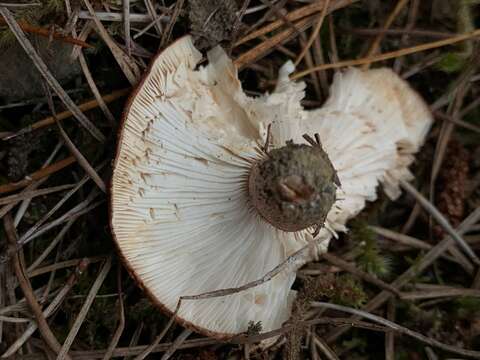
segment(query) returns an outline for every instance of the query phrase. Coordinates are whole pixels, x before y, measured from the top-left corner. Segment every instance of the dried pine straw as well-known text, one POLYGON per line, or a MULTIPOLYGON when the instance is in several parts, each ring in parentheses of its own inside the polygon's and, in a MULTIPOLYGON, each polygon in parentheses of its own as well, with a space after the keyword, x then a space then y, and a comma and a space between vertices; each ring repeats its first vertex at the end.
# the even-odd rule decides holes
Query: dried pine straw
MULTIPOLYGON (((426 97, 437 120, 413 170, 417 177, 414 183, 401 182, 405 195, 395 203, 380 198, 359 215, 359 225, 352 223, 350 233, 333 242, 330 251, 300 271, 294 288, 305 295, 303 312, 272 332, 250 331, 223 342, 192 333, 152 307, 118 262, 109 232, 107 200, 111 159, 126 97, 138 83, 153 54, 190 31, 189 1, 110 0, 100 3, 43 0, 24 4, 0 3, 0 30, 7 29, 46 84, 46 93, 59 96, 18 100, 0 105, 0 172, 8 174, 19 145, 32 143, 32 155, 25 156, 28 163, 20 177, 7 176, 0 178, 0 217, 10 245, 0 253, 0 355, 22 359, 108 359, 113 358, 144 359, 158 352, 161 359, 199 358, 224 358, 228 354, 244 359, 254 359, 258 341, 277 338, 278 342, 258 356, 286 359, 291 338, 297 336, 300 358, 313 359, 426 357, 432 359, 451 357, 480 358, 472 336, 479 318, 470 308, 480 305, 480 265, 478 239, 480 216, 480 166, 476 160, 480 151, 478 38, 480 29, 475 29, 476 6, 464 3, 447 15, 428 2, 401 0, 374 2, 355 0, 247 0, 238 2, 231 33, 220 40, 239 68, 246 89, 257 95, 273 89, 278 68, 288 59, 298 67, 291 79, 301 79, 307 83, 305 105, 317 106, 325 100, 335 70, 351 66, 391 66, 426 97), (439 205, 445 156, 452 140, 460 141, 470 156, 467 182, 463 204, 466 213, 454 221, 439 205), (48 37, 50 42, 71 46, 67 55, 80 66, 73 82, 62 82, 38 49, 36 41, 24 33, 48 37), (439 330, 426 333, 420 322, 425 321, 431 327, 427 311, 443 315, 434 319, 439 330), (36 19, 34 15, 54 5, 59 8, 36 19), (316 298, 308 298, 308 285, 317 290, 316 298), (312 284, 331 284, 331 293, 312 284), (378 334, 385 337, 384 347, 378 346, 378 334), (33 148, 36 138, 42 139, 41 146, 33 148), (436 237, 436 227, 447 234, 436 237), (34 113, 27 121, 20 117, 34 113), (352 294, 362 295, 358 303, 352 294), (72 117, 79 121, 62 121, 72 117)), ((201 294, 186 293, 178 300, 176 314, 184 302, 236 294, 271 280, 310 249, 308 245, 259 278, 238 288, 220 289, 201 294)), ((208 19, 217 22, 215 10, 208 19)))

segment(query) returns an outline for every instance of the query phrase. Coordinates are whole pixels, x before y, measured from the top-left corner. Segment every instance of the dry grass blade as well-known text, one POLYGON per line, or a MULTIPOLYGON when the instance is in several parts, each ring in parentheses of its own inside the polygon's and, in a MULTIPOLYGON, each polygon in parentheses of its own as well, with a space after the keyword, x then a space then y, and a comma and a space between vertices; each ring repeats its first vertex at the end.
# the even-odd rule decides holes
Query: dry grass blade
MULTIPOLYGON (((392 332, 390 332, 385 334, 385 360, 395 360, 395 334, 392 332)), ((395 320, 395 301, 394 299, 390 299, 387 305, 387 319, 390 321, 394 322, 395 320)))
MULTIPOLYGON (((447 236, 430 250, 415 264, 399 276, 397 278, 391 285, 396 287, 397 289, 405 285, 421 273, 438 259, 449 247, 455 243, 455 240, 449 236, 447 236)), ((367 303, 363 308, 366 311, 372 311, 383 305, 387 301, 391 298, 391 293, 383 290, 367 303)), ((480 220, 480 207, 474 211, 461 223, 457 229, 458 234, 460 235, 464 233, 473 225, 480 220)), ((333 330, 326 339, 329 343, 349 329, 344 327, 333 330)))
POLYGON ((22 243, 24 244, 29 242, 34 239, 39 237, 51 229, 62 224, 63 223, 67 222, 71 219, 87 213, 105 202, 105 198, 93 203, 93 200, 100 194, 93 191, 87 198, 87 199, 77 205, 58 218, 42 226, 35 232, 30 236, 23 239, 22 243))
POLYGON ((162 357, 161 360, 168 360, 175 352, 179 347, 188 337, 193 332, 190 330, 186 329, 182 331, 182 332, 175 340, 172 345, 165 353, 162 357))
POLYGON ((321 338, 315 335, 314 337, 313 335, 313 341, 317 348, 320 350, 327 360, 340 360, 340 359, 325 341, 321 338))
POLYGON ((117 328, 114 334, 107 350, 102 360, 107 360, 111 358, 114 350, 117 346, 124 329, 125 325, 125 316, 123 296, 122 286, 121 269, 122 269, 120 263, 117 268, 117 285, 119 308, 119 323, 117 328))
MULTIPOLYGON (((68 192, 58 201, 56 205, 52 208, 45 214, 29 229, 21 236, 19 240, 19 244, 25 244, 34 234, 40 227, 43 224, 71 197, 91 178, 89 175, 86 175, 68 192)), ((104 162, 97 167, 97 169, 101 169, 105 164, 104 162)), ((80 209, 78 205, 74 208, 80 209)))
POLYGON ((56 116, 56 112, 51 94, 47 85, 46 89, 47 95, 47 99, 50 110, 56 122, 57 126, 64 141, 67 147, 75 158, 79 164, 92 179, 97 185, 105 194, 106 190, 106 185, 88 161, 83 155, 77 148, 63 128, 56 116))
MULTIPOLYGON (((410 35, 409 34, 414 30, 415 26, 417 20, 420 7, 420 0, 412 0, 409 7, 408 12, 406 24, 403 30, 405 31, 400 40, 401 46, 406 46, 410 35)), ((404 58, 396 59, 393 65, 393 69, 395 73, 399 74, 401 70, 403 63, 404 58)))
POLYGON ((135 360, 142 360, 146 358, 158 345, 163 338, 171 327, 175 321, 176 312, 177 313, 181 303, 181 300, 179 300, 176 309, 174 313, 170 318, 170 319, 167 324, 162 331, 154 340, 151 344, 146 347, 144 347, 137 357, 136 355, 135 360))
MULTIPOLYGON (((399 0, 397 4, 386 20, 382 28, 382 32, 379 33, 372 43, 365 57, 368 58, 372 57, 377 52, 384 35, 384 31, 388 29, 392 24, 398 15, 405 6, 410 0, 399 0)), ((370 63, 366 63, 363 68, 366 69, 370 66, 370 63)))
MULTIPOLYGON (((375 226, 369 226, 370 229, 377 234, 384 237, 395 241, 403 245, 420 249, 425 250, 429 250, 434 246, 426 242, 410 236, 392 231, 391 230, 375 226)), ((452 261, 462 265, 467 273, 472 274, 475 269, 471 262, 460 252, 457 247, 451 247, 449 250, 453 257, 446 255, 442 255, 442 257, 450 261, 452 261)))
POLYGON ((444 32, 427 30, 415 29, 402 29, 397 28, 384 30, 375 28, 341 28, 344 32, 362 36, 376 36, 380 33, 387 35, 398 36, 423 37, 435 39, 443 39, 450 38, 456 34, 452 32, 444 32))
POLYGON ((28 271, 28 277, 30 278, 48 273, 61 269, 78 265, 81 261, 88 261, 89 265, 104 260, 105 258, 101 256, 93 257, 78 259, 72 259, 60 262, 57 262, 53 264, 45 266, 41 268, 35 269, 31 271, 28 271))
POLYGON ((322 26, 328 10, 330 4, 330 0, 325 0, 324 5, 322 11, 314 28, 307 42, 298 56, 294 62, 295 66, 299 66, 298 65, 306 54, 319 34, 320 30, 322 26))
POLYGON ((155 7, 151 0, 144 0, 144 3, 147 10, 148 14, 144 14, 149 18, 144 22, 149 22, 151 26, 154 26, 156 31, 158 35, 161 35, 163 32, 162 26, 160 22, 160 20, 163 18, 158 16, 156 12, 155 7))
MULTIPOLYGON (((55 124, 55 118, 52 116, 50 116, 38 121, 33 124, 18 131, 16 133, 5 136, 1 139, 6 140, 11 139, 18 136, 41 128, 51 125, 55 124)), ((109 103, 122 97, 127 95, 131 91, 130 87, 126 89, 117 90, 107 95, 101 97, 105 103, 109 103)), ((78 108, 82 111, 86 111, 94 109, 99 106, 99 102, 95 99, 93 99, 79 105, 78 108)), ((58 113, 56 117, 58 121, 64 120, 71 117, 74 114, 70 111, 63 111, 65 112, 58 113)))
POLYGON ((63 185, 37 190, 26 191, 19 194, 12 195, 0 198, 0 205, 3 205, 12 203, 16 203, 23 200, 30 199, 35 197, 42 196, 70 189, 75 185, 69 184, 66 185, 63 185))
POLYGON ((14 191, 27 186, 36 180, 41 179, 55 173, 72 164, 76 162, 76 157, 70 156, 53 164, 43 168, 29 175, 24 179, 17 182, 0 185, 0 194, 14 191))
POLYGON ((282 3, 278 4, 279 3, 275 4, 268 0, 260 0, 269 7, 271 13, 276 15, 276 17, 280 19, 283 23, 284 24, 291 28, 296 36, 299 36, 301 33, 299 29, 280 11, 280 7, 284 5, 282 3))
MULTIPOLYGON (((51 38, 59 40, 63 42, 72 44, 80 46, 84 48, 93 48, 93 46, 81 40, 68 36, 62 34, 55 31, 34 26, 24 22, 17 22, 22 31, 29 33, 36 34, 47 38, 51 38)), ((0 18, 0 24, 4 24, 6 21, 0 18)))
POLYGON ((92 135, 96 139, 102 142, 105 141, 105 137, 90 121, 81 111, 53 76, 44 62, 35 50, 30 42, 23 32, 14 18, 8 9, 4 7, 0 7, 0 13, 4 18, 20 44, 27 54, 31 59, 36 67, 47 82, 52 88, 65 105, 72 113, 82 126, 86 128, 92 135))
MULTIPOLYGON (((8 214, 4 218, 4 227, 9 245, 9 247, 14 255, 12 256, 16 275, 20 286, 29 305, 37 321, 39 330, 44 340, 53 351, 58 354, 60 351, 60 344, 51 330, 47 322, 40 306, 34 294, 33 289, 28 279, 25 275, 25 272, 19 255, 17 251, 17 237, 12 217, 8 214)), ((71 358, 65 353, 65 358, 71 358)))
MULTIPOLYGON (((309 5, 304 6, 285 15, 285 18, 290 21, 295 21, 309 16, 323 10, 325 1, 321 0, 309 5)), ((283 20, 278 20, 269 24, 262 28, 247 35, 234 44, 235 47, 266 34, 271 32, 277 29, 283 25, 283 20)), ((331 12, 340 8, 345 7, 359 0, 350 1, 348 0, 335 0, 330 6, 328 10, 331 12)))
POLYGON ((124 26, 125 46, 127 51, 127 55, 131 57, 131 46, 130 25, 130 0, 122 0, 123 26, 124 26))
MULTIPOLYGON (((123 13, 115 12, 110 12, 96 11, 95 14, 100 21, 115 22, 123 22, 123 13)), ((152 23, 152 26, 153 26, 155 22, 152 22, 152 18, 149 14, 130 13, 129 18, 131 23, 152 23)), ((87 11, 81 10, 79 13, 79 19, 92 20, 94 17, 87 11)), ((165 19, 163 18, 159 18, 158 21, 165 19)))
POLYGON ((132 85, 136 85, 140 77, 140 71, 137 65, 116 43, 111 37, 106 30, 103 25, 97 17, 93 8, 89 0, 83 0, 84 3, 93 19, 97 28, 99 34, 110 50, 115 59, 122 70, 127 79, 132 85))
POLYGON ((320 256, 326 260, 330 263, 340 268, 365 281, 373 284, 385 290, 389 291, 398 296, 400 296, 400 292, 396 288, 373 276, 357 268, 353 265, 342 259, 336 256, 331 253, 326 252, 320 256))
POLYGON ((65 224, 65 225, 55 237, 43 251, 34 261, 27 269, 27 272, 30 273, 38 267, 46 258, 56 246, 64 237, 68 231, 77 219, 78 218, 73 218, 65 224))
POLYGON ((365 311, 355 309, 344 306, 322 302, 312 302, 311 305, 315 307, 325 308, 348 313, 354 315, 367 319, 391 329, 401 334, 407 335, 411 337, 427 344, 441 349, 450 352, 460 355, 479 359, 480 355, 480 351, 468 350, 445 344, 404 327, 385 319, 365 311))
POLYGON ((106 277, 111 267, 112 261, 111 257, 108 257, 105 261, 94 283, 89 291, 88 295, 79 312, 58 355, 57 360, 61 360, 65 359, 70 348, 93 302, 97 293, 106 277))
MULTIPOLYGON (((285 42, 289 39, 295 35, 295 30, 289 28, 267 39, 263 42, 249 50, 235 59, 234 63, 238 68, 242 68, 246 65, 258 60, 272 51, 276 46, 285 42)), ((303 31, 311 26, 316 18, 314 15, 294 23, 296 28, 303 31)))
POLYGON ((458 244, 472 260, 477 266, 480 266, 480 260, 470 247, 465 241, 455 230, 448 221, 433 204, 432 204, 421 194, 411 185, 407 182, 402 180, 400 182, 401 187, 405 190, 417 200, 427 212, 433 216, 433 217, 438 223, 458 244))
MULTIPOLYGON (((47 307, 43 311, 43 315, 47 318, 54 313, 54 312, 62 302, 66 296, 76 283, 78 276, 82 274, 86 269, 89 263, 88 260, 81 260, 78 264, 76 270, 67 280, 64 286, 60 290, 55 297, 47 307)), ((21 336, 2 354, 2 358, 6 358, 13 355, 30 337, 34 333, 37 328, 37 324, 34 322, 30 322, 30 323, 21 336)))
POLYGON ((161 48, 165 47, 168 43, 174 26, 182 8, 185 0, 176 0, 175 5, 172 16, 163 33, 160 45, 161 48))
POLYGON ((341 62, 322 65, 303 71, 297 73, 291 76, 292 79, 297 79, 306 76, 313 72, 317 71, 360 65, 393 59, 415 53, 437 48, 450 45, 461 42, 466 40, 473 39, 480 36, 480 29, 474 31, 456 36, 446 39, 415 46, 394 51, 366 58, 342 61, 341 62))
MULTIPOLYGON (((425 349, 425 352, 428 358, 428 360, 438 360, 438 358, 431 348, 427 346, 425 349)), ((451 359, 449 360, 454 360, 452 359, 451 359)))
POLYGON ((461 297, 465 296, 474 297, 480 297, 480 290, 475 289, 461 288, 449 288, 445 289, 440 289, 436 290, 432 289, 427 291, 420 291, 404 292, 400 295, 402 299, 407 300, 413 300, 430 299, 444 297, 461 297))
MULTIPOLYGON (((111 126, 115 126, 115 119, 102 97, 96 85, 92 75, 88 67, 87 62, 84 55, 82 51, 80 50, 78 58, 81 67, 84 75, 91 90, 100 108, 109 122, 111 126)), ((54 116, 54 117, 58 125, 58 119, 54 116)))
POLYGON ((58 127, 63 138, 67 146, 77 160, 79 164, 89 175, 92 179, 103 192, 106 193, 106 185, 100 177, 95 170, 89 163, 87 159, 83 156, 70 139, 59 122, 57 122, 58 127))
MULTIPOLYGON (((289 28, 274 35, 258 45, 252 48, 245 53, 239 56, 234 62, 236 66, 240 68, 261 58, 269 53, 274 47, 287 41, 297 33, 297 31, 303 31, 309 28, 317 18, 315 14, 304 18, 304 14, 317 12, 317 7, 311 7, 308 11, 297 13, 293 16, 286 15, 285 18, 291 21, 298 17, 302 19, 294 23, 294 29, 289 28)), ((328 7, 327 14, 357 1, 358 0, 341 0, 335 2, 328 7)), ((318 10, 324 10, 323 6, 318 10)), ((261 34, 256 36, 261 36, 261 34)), ((244 40, 242 39, 240 43, 244 40)))
POLYGON ((258 279, 235 288, 228 288, 211 291, 195 295, 190 295, 180 296, 179 303, 177 306, 177 310, 180 306, 180 303, 184 300, 198 300, 221 297, 241 292, 257 286, 269 281, 281 272, 291 267, 293 268, 300 264, 307 251, 315 244, 309 243, 288 257, 281 263, 258 279))
POLYGON ((26 7, 38 6, 40 6, 43 4, 39 3, 6 3, 2 2, 0 5, 2 7, 23 8, 26 7))
MULTIPOLYGON (((22 201, 20 205, 14 218, 14 225, 16 226, 18 225, 31 200, 27 199, 22 201)), ((57 154, 63 144, 60 141, 46 160, 42 166, 42 170, 43 169, 49 166, 57 154)), ((33 191, 43 184, 48 178, 48 176, 35 181, 28 185, 22 192, 23 193, 33 191)), ((4 206, 0 209, 0 218, 1 218, 15 207, 19 203, 15 202, 4 206)), ((4 262, 0 257, 0 263, 4 262)))
MULTIPOLYGON (((438 111, 434 111, 434 114, 437 119, 444 120, 451 122, 454 124, 477 133, 480 134, 480 126, 475 125, 459 119, 460 118, 450 116, 450 115, 445 114, 440 111, 436 110, 438 111)), ((461 115, 460 113, 458 117, 462 116, 461 115)))

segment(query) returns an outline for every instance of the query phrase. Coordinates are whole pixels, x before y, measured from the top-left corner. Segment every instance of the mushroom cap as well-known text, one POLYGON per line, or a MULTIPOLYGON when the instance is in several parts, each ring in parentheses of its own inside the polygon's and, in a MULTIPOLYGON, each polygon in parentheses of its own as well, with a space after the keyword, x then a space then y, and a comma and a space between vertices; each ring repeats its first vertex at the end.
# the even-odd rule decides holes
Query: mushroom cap
MULTIPOLYGON (((178 40, 162 52, 153 62, 148 72, 128 103, 121 126, 111 185, 111 226, 114 239, 127 268, 154 302, 169 313, 173 313, 180 297, 240 286, 260 278, 280 264, 296 251, 315 240, 316 248, 265 283, 238 293, 208 299, 183 301, 177 315, 177 321, 197 331, 219 338, 226 338, 247 330, 250 321, 261 322, 264 331, 274 330, 289 318, 294 292, 290 290, 298 267, 325 250, 334 232, 346 230, 346 222, 363 208, 366 200, 375 200, 377 183, 394 184, 399 172, 402 177, 413 153, 426 135, 425 125, 419 126, 414 115, 407 120, 397 116, 397 121, 364 111, 364 107, 380 106, 387 93, 378 94, 366 85, 368 81, 347 80, 356 77, 358 70, 350 69, 335 78, 330 99, 322 109, 306 112, 299 103, 304 95, 304 84, 290 81, 288 76, 294 69, 290 62, 282 67, 275 92, 255 98, 246 96, 241 87, 235 66, 219 46, 208 53, 208 65, 196 68, 202 56, 194 47, 191 38, 187 36, 178 40), (335 167, 341 186, 337 191, 337 201, 329 212, 325 225, 314 240, 309 229, 295 232, 283 232, 263 221, 249 203, 247 178, 249 170, 258 157, 256 147, 265 142, 268 124, 271 124, 272 148, 283 146, 288 139, 304 144, 303 133, 319 133, 323 148, 335 167), (344 87, 359 86, 361 94, 344 95, 344 87), (416 134, 418 140, 408 143, 409 131, 416 134), (405 156, 409 159, 399 166, 400 156, 405 156), (355 103, 349 103, 349 97, 355 97, 355 103)), ((389 114, 398 113, 404 104, 412 101, 408 92, 413 93, 400 78, 385 83, 407 92, 386 105, 389 114)))
MULTIPOLYGON (((180 296, 198 294, 219 289, 237 287, 258 279, 276 266, 306 241, 307 232, 293 233, 281 232, 260 220, 248 203, 245 180, 254 154, 255 134, 235 96, 241 89, 236 76, 236 71, 226 57, 215 59, 217 50, 209 54, 210 64, 206 67, 194 70, 202 55, 193 47, 190 37, 184 37, 163 51, 153 64, 148 74, 132 98, 124 117, 113 172, 111 192, 111 224, 114 237, 126 266, 156 304, 170 312, 174 311, 180 296)), ((288 269, 266 283, 240 293, 212 299, 183 301, 176 318, 185 325, 212 336, 223 338, 247 330, 249 321, 261 321, 264 329, 274 329, 288 319, 291 301, 290 290, 296 272, 288 269)))

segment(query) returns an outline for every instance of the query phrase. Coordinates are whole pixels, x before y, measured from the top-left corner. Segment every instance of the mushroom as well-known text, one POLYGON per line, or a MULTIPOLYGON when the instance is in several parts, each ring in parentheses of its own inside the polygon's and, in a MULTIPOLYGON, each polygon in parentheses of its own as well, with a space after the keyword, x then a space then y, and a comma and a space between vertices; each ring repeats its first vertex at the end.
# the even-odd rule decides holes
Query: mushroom
POLYGON ((208 52, 208 65, 197 67, 203 56, 195 49, 190 36, 178 40, 157 56, 143 80, 128 102, 121 126, 111 185, 111 226, 114 239, 127 268, 152 301, 172 315, 180 297, 240 286, 260 278, 307 244, 315 244, 302 259, 289 265, 270 280, 243 291, 219 297, 183 302, 176 315, 176 320, 189 328, 217 338, 227 338, 247 330, 250 321, 261 322, 265 332, 277 328, 289 318, 291 304, 295 294, 291 289, 297 268, 326 250, 331 237, 346 229, 347 221, 361 211, 367 201, 375 201, 377 185, 382 183, 387 194, 394 200, 399 194, 398 180, 412 177, 408 169, 432 122, 432 116, 421 97, 388 68, 363 71, 351 69, 335 74, 329 98, 321 109, 306 112, 299 102, 304 96, 304 84, 288 79, 294 68, 290 61, 280 69, 277 87, 272 93, 253 98, 245 94, 238 79, 236 67, 219 46, 208 52))

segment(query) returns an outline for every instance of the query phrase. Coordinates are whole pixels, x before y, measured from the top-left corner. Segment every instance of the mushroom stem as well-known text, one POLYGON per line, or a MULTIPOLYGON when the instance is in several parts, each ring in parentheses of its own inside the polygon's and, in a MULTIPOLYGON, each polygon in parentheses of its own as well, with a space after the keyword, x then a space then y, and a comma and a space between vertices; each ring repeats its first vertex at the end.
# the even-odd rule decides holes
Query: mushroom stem
POLYGON ((288 141, 285 146, 267 152, 265 157, 253 164, 249 174, 248 183, 249 196, 252 204, 262 218, 273 226, 283 231, 292 232, 299 231, 313 226, 322 227, 329 211, 336 199, 336 190, 339 183, 336 172, 326 153, 322 148, 318 134, 316 134, 314 139, 307 135, 303 135, 309 144, 294 144, 292 140, 288 141))

